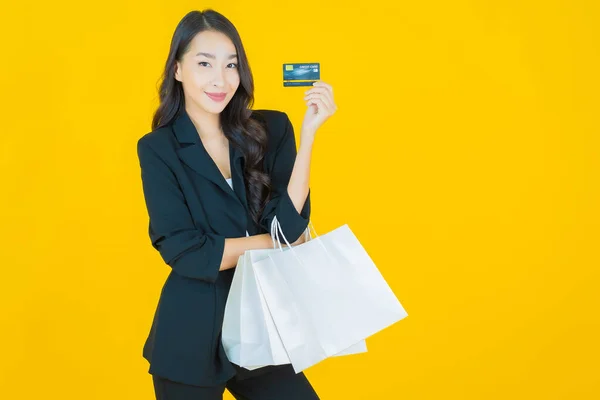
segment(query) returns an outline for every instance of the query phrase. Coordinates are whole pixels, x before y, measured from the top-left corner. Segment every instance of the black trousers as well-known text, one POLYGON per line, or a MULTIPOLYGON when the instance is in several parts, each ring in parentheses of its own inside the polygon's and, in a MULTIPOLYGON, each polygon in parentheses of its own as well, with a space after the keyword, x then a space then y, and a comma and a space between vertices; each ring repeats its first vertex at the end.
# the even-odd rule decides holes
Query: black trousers
POLYGON ((206 387, 187 385, 153 375, 154 388, 157 400, 221 400, 226 389, 238 400, 319 400, 318 396, 303 372, 296 374, 290 364, 263 374, 239 380, 235 376, 225 383, 214 387, 206 387))

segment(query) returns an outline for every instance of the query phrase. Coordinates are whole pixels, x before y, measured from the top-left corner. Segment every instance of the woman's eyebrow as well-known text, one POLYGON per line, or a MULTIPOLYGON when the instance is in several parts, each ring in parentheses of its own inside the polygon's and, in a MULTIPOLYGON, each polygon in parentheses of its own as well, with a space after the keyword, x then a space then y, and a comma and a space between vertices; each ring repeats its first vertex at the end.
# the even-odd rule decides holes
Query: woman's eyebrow
MULTIPOLYGON (((202 55, 208 58, 215 59, 216 57, 214 54, 202 52, 200 52, 195 55, 198 56, 202 55)), ((237 54, 230 54, 228 58, 228 59, 232 59, 237 58, 237 54)))

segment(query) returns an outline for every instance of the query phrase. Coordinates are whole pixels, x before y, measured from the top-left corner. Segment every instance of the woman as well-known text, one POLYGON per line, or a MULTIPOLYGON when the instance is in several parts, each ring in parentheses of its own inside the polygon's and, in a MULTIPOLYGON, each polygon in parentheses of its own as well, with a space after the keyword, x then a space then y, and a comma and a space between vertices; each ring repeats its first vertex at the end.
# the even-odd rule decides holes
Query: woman
POLYGON ((312 148, 316 131, 336 110, 331 85, 317 81, 304 97, 308 107, 302 125, 300 146, 297 151, 292 124, 285 113, 273 110, 250 110, 253 103, 253 78, 238 32, 228 19, 212 10, 190 12, 180 21, 173 36, 160 90, 160 103, 152 122, 152 132, 145 134, 137 143, 145 201, 149 216, 149 234, 152 245, 171 268, 163 287, 143 355, 149 362, 157 399, 221 399, 226 387, 237 399, 319 399, 303 373, 295 374, 291 365, 270 366, 251 371, 229 363, 221 343, 221 331, 226 300, 238 257, 247 250, 273 248, 273 243, 269 233, 271 222, 276 215, 282 231, 291 243, 300 244, 310 216, 309 172, 312 148))

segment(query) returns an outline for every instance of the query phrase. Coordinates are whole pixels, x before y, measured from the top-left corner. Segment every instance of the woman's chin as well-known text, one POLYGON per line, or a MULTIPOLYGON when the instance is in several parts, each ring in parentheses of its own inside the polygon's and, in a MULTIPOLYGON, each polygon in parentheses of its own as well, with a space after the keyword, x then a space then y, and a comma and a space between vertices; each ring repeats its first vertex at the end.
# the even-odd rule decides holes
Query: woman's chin
POLYGON ((206 112, 214 114, 219 114, 223 111, 227 104, 228 103, 223 102, 222 104, 203 104, 203 108, 206 112))

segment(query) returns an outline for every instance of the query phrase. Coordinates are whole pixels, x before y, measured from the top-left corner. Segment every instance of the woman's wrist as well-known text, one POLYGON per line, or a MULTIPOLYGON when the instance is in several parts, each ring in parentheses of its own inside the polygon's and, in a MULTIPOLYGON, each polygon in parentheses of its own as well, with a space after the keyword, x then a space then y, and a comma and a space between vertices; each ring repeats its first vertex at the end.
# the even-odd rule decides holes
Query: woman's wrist
POLYGON ((315 133, 311 131, 303 130, 300 135, 300 140, 299 149, 304 148, 311 148, 314 143, 315 137, 315 133))
POLYGON ((263 238, 262 237, 263 241, 262 248, 265 249, 269 249, 273 247, 273 240, 270 234, 269 233, 266 233, 262 234, 263 238))

